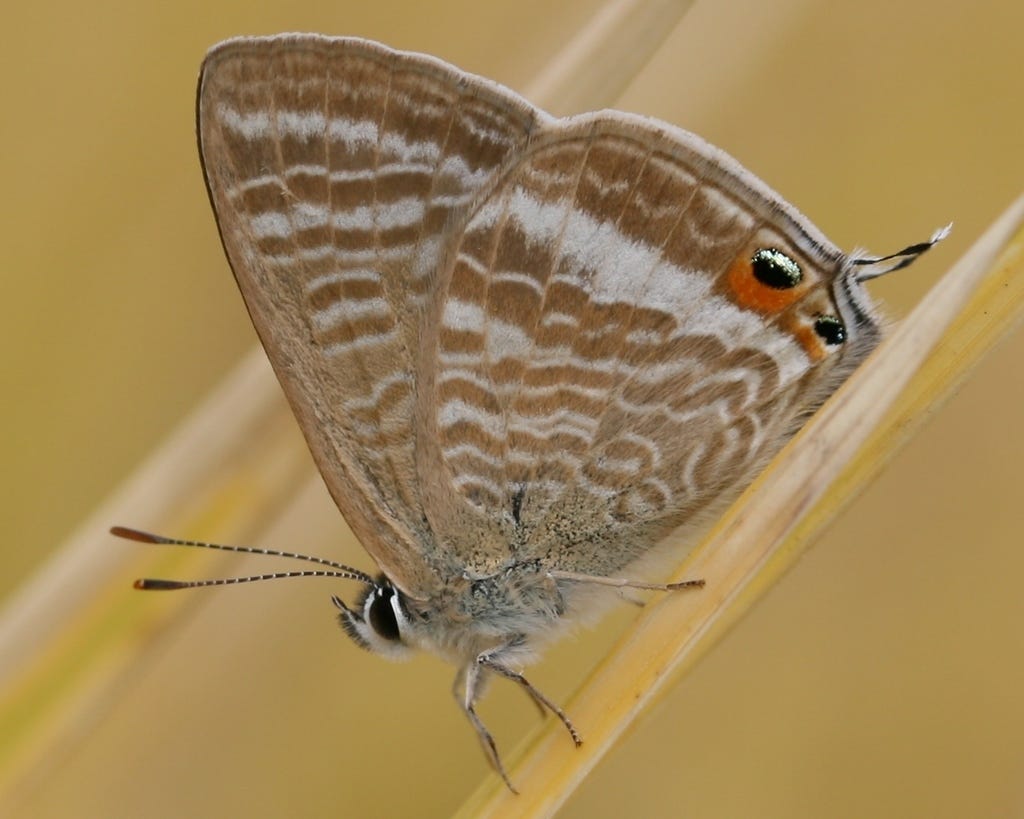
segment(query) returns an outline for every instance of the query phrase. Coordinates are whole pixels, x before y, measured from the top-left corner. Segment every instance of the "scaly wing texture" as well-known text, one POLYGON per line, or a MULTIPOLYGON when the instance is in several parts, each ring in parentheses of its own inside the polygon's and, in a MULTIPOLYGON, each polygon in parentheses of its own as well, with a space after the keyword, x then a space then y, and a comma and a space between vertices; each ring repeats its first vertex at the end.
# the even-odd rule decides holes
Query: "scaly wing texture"
POLYGON ((473 207, 434 296, 419 405, 428 431, 421 438, 421 470, 432 477, 427 509, 435 530, 449 533, 451 549, 473 572, 487 575, 514 561, 538 560, 544 565, 598 575, 609 575, 641 556, 662 537, 744 483, 845 373, 874 346, 877 331, 866 309, 845 307, 846 339, 823 338, 816 328, 821 316, 841 318, 832 287, 843 276, 842 292, 856 286, 843 255, 774 194, 722 153, 683 131, 661 129, 640 118, 604 113, 552 124, 473 207), (799 265, 803 278, 793 287, 770 287, 753 275, 752 258, 758 249, 780 250, 799 265))
POLYGON ((198 106, 200 147, 207 182, 225 249, 254 323, 332 495, 362 543, 394 582, 413 595, 425 591, 430 573, 418 557, 433 544, 414 461, 417 431, 413 418, 421 313, 429 298, 452 224, 510 155, 518 154, 541 114, 510 93, 428 57, 400 53, 365 41, 297 35, 228 41, 210 52, 201 73, 198 106))

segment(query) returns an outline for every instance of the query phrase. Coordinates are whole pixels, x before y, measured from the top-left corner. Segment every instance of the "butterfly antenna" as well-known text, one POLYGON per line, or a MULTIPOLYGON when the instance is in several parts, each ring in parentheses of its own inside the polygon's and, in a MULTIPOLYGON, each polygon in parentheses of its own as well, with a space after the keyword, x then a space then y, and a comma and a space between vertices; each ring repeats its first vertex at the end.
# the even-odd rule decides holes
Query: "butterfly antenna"
POLYGON ((951 230, 953 224, 949 224, 933 233, 929 240, 909 246, 895 253, 880 257, 865 257, 852 260, 851 265, 865 268, 858 272, 856 278, 859 283, 879 277, 903 268, 911 264, 921 255, 945 238, 951 230))
POLYGON ((350 579, 372 585, 375 581, 367 573, 334 561, 309 555, 255 547, 238 546, 167 537, 127 527, 115 526, 109 530, 112 535, 125 539, 143 543, 184 546, 242 553, 281 557, 309 562, 327 566, 329 570, 306 570, 272 573, 242 577, 193 581, 181 581, 147 578, 136 580, 133 587, 144 590, 168 590, 197 587, 226 585, 292 577, 329 577, 350 579))

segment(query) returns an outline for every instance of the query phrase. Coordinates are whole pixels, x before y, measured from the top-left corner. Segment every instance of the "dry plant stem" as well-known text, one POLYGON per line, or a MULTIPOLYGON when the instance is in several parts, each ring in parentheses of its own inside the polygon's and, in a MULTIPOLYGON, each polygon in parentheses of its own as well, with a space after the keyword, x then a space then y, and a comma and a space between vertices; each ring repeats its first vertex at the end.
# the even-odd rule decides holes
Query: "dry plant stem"
POLYGON ((944 401, 978 361, 1024 317, 1024 197, 1016 202, 948 273, 866 363, 806 426, 720 521, 678 575, 701 576, 708 582, 704 591, 694 595, 669 595, 652 605, 566 707, 585 737, 581 749, 566 743, 558 725, 546 722, 516 755, 509 773, 522 795, 512 798, 497 781, 485 782, 457 814, 464 817, 549 816, 557 810, 630 725, 717 640, 784 571, 819 530, 870 480, 935 407, 944 401))
MULTIPOLYGON (((0 815, 18 815, 10 805, 22 785, 39 780, 111 704, 109 694, 140 666, 141 655, 153 642, 153 632, 189 602, 185 595, 162 606, 141 610, 131 583, 155 553, 137 546, 118 546, 108 532, 112 520, 138 520, 167 531, 205 530, 236 540, 278 512, 310 473, 307 458, 280 397, 273 392, 273 375, 264 357, 252 355, 110 500, 98 508, 31 582, 7 603, 0 621, 0 815), (263 449, 258 459, 253 458, 251 440, 259 440, 263 449)), ((180 556, 167 555, 179 572, 216 573, 205 550, 180 550, 180 556)))
POLYGON ((692 4, 692 0, 613 0, 604 5, 523 91, 523 96, 535 104, 554 113, 578 113, 612 105, 660 46, 692 4))

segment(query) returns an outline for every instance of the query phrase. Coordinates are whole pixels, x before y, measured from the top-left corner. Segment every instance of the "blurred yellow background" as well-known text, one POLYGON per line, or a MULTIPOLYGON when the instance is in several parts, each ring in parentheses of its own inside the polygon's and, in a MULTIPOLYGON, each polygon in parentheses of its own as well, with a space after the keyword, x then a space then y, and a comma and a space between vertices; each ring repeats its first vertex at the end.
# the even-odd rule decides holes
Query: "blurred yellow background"
MULTIPOLYGON (((256 342, 220 247, 195 156, 193 82, 205 48, 226 36, 296 30, 364 36, 437 56, 520 89, 599 6, 597 0, 302 2, 179 2, 165 6, 101 1, 6 8, 0 160, 4 166, 3 243, 3 501, 0 594, 10 596, 256 342)), ((993 356, 815 548, 601 766, 564 810, 563 816, 836 817, 1024 817, 1024 482, 1024 336, 1019 332, 993 356)), ((895 251, 953 219, 953 236, 914 267, 872 287, 900 317, 1024 187, 1024 99, 1021 64, 1024 6, 1017 0, 961 4, 731 0, 697 3, 617 106, 674 122, 723 147, 804 211, 840 246, 895 251)), ((280 584, 194 596, 178 623, 153 635, 159 649, 54 751, 50 766, 15 784, 17 815, 46 817, 177 816, 444 816, 488 773, 471 731, 449 697, 451 670, 428 657, 395 668, 348 645, 333 622, 328 585, 280 584)), ((540 688, 562 702, 634 612, 623 610, 597 629, 557 645, 531 675, 540 688)), ((313 479, 292 513, 320 532, 315 543, 267 542, 371 566, 348 536, 326 494, 313 479)), ((497 684, 482 709, 502 748, 511 749, 536 717, 519 693, 497 684)), ((140 598, 139 611, 163 602, 140 598)))

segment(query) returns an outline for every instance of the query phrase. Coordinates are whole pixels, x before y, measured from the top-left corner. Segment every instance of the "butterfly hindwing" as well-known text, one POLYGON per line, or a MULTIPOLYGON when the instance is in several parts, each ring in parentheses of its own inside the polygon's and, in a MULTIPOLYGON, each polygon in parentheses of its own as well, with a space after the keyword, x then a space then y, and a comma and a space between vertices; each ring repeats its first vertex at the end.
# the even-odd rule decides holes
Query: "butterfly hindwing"
MULTIPOLYGON (((663 130, 628 114, 604 113, 553 123, 475 204, 454 244, 433 301, 420 407, 430 429, 420 437, 422 470, 433 477, 427 512, 435 529, 452 533, 450 545, 474 571, 486 574, 514 556, 594 575, 617 572, 672 530, 743 484, 823 396, 822 385, 839 366, 846 372, 874 343, 828 346, 813 330, 818 317, 838 313, 832 286, 847 270, 846 257, 819 234, 810 235, 788 206, 727 158, 689 133, 663 130), (787 259, 798 267, 799 281, 785 280, 787 259), (763 248, 779 255, 752 264, 763 248)), ((848 333, 873 338, 869 318, 848 333)))

